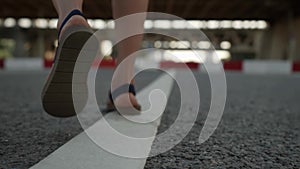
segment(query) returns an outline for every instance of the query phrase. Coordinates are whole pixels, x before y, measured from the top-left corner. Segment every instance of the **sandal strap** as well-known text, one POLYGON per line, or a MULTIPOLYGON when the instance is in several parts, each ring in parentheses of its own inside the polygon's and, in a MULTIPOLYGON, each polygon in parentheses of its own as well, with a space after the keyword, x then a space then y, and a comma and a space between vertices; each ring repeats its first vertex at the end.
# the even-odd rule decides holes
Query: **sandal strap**
POLYGON ((76 9, 75 9, 71 11, 63 21, 59 29, 58 37, 59 39, 62 29, 65 25, 74 15, 78 15, 81 16, 86 19, 86 18, 80 10, 76 9))
POLYGON ((136 93, 134 85, 130 84, 125 84, 121 86, 114 90, 113 92, 109 91, 109 98, 113 103, 113 99, 114 100, 119 96, 125 93, 133 93, 131 94, 136 95, 136 93))

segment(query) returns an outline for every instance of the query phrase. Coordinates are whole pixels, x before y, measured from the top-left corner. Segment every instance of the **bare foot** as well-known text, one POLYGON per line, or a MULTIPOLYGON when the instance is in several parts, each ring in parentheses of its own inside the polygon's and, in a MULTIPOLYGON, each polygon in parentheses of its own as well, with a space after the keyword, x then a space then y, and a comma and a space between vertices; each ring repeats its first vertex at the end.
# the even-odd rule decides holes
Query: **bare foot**
MULTIPOLYGON (((67 29, 68 28, 72 27, 73 26, 84 26, 88 28, 90 28, 89 24, 87 22, 84 17, 77 15, 73 15, 75 16, 72 16, 64 26, 61 31, 61 33, 59 39, 59 41, 62 35, 67 29)), ((62 21, 59 21, 58 24, 58 30, 61 27, 62 21)))
POLYGON ((131 93, 126 93, 124 94, 123 94, 117 97, 114 101, 115 106, 118 107, 131 107, 136 105, 140 105, 139 104, 137 101, 136 97, 131 93))

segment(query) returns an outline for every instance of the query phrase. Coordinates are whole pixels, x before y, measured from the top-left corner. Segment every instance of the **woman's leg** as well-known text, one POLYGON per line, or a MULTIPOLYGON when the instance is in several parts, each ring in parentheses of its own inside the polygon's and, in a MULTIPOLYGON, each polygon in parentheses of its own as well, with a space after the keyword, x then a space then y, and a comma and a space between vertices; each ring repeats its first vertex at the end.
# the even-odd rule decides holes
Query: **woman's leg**
MULTIPOLYGON (((82 8, 83 0, 52 0, 54 6, 59 16, 58 23, 58 29, 59 29, 63 21, 66 17, 72 10, 77 9, 81 11, 82 13, 82 8)), ((62 35, 65 29, 69 27, 75 25, 79 25, 89 27, 88 23, 86 21, 83 17, 75 15, 75 16, 72 17, 64 27, 62 30, 62 35)))
MULTIPOLYGON (((118 66, 119 66, 112 83, 112 91, 121 85, 131 83, 131 79, 134 73, 134 65, 135 57, 126 57, 139 50, 141 46, 143 38, 143 35, 137 35, 132 37, 131 37, 124 40, 117 45, 117 49, 118 53, 116 61, 118 66), (121 63, 124 61, 122 65, 121 63)), ((133 29, 144 30, 144 23, 146 15, 143 17, 138 17, 134 21, 123 23, 125 22, 118 22, 118 18, 135 13, 146 12, 148 7, 148 0, 112 0, 113 14, 115 21, 115 27, 117 34, 125 33, 121 31, 124 31, 133 29)), ((130 101, 128 99, 128 95, 124 94, 115 99, 115 104, 118 106, 127 106, 133 104, 138 104, 133 94, 129 94, 130 101)))

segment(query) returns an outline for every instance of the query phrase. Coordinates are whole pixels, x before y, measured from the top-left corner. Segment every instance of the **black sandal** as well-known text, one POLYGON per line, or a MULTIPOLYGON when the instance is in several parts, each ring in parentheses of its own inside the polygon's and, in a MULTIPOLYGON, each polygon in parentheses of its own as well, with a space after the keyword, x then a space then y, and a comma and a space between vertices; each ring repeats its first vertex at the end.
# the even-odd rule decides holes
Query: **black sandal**
POLYGON ((118 107, 117 109, 114 103, 114 100, 119 96, 125 93, 132 93, 135 97, 136 93, 134 85, 130 84, 125 84, 121 86, 113 91, 114 92, 109 91, 109 100, 107 103, 107 107, 101 112, 105 112, 106 113, 119 110, 118 112, 122 114, 131 115, 140 114, 141 110, 141 105, 137 104, 138 105, 133 105, 133 107, 129 106, 130 107, 118 107))
MULTIPOLYGON (((93 45, 88 47, 90 51, 89 55, 80 60, 77 60, 81 50, 85 44, 93 35, 93 31, 89 28, 82 26, 77 26, 77 25, 66 29, 66 30, 62 36, 56 52, 52 69, 44 86, 42 93, 42 103, 45 110, 48 114, 58 117, 68 117, 76 115, 72 94, 72 87, 76 85, 76 94, 79 94, 80 99, 80 103, 76 103, 76 109, 78 112, 78 104, 81 111, 86 104, 87 98, 87 84, 86 84, 88 72, 96 54, 97 53, 99 44, 96 38, 90 39, 93 41, 93 45), (76 61, 80 64, 81 67, 80 72, 74 72, 76 61), (81 74, 75 76, 81 76, 77 80, 73 82, 73 75, 77 73, 81 74)), ((77 15, 81 16, 85 18, 82 13, 78 10, 73 10, 64 20, 59 30, 58 37, 60 36, 62 29, 66 24, 73 16, 77 15)))

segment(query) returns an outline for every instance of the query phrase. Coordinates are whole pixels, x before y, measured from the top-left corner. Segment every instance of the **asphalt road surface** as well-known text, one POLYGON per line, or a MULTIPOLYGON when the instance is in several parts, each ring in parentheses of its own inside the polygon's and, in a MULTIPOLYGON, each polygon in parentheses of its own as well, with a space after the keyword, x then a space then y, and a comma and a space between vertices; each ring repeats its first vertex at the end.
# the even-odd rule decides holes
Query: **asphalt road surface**
MULTIPOLYGON (((228 92, 225 110, 221 121, 215 133, 203 144, 198 144, 198 138, 210 106, 210 89, 209 80, 206 74, 194 73, 198 82, 201 95, 201 102, 200 111, 196 122, 192 130, 184 140, 170 151, 148 159, 145 168, 149 169, 156 168, 184 169, 213 168, 300 168, 300 75, 248 75, 237 73, 226 73, 227 79, 228 92)), ((49 116, 42 110, 40 95, 44 81, 47 75, 46 71, 0 72, 0 169, 26 169, 40 161, 82 131, 81 127, 76 118, 60 119, 49 116)), ((179 109, 179 90, 175 84, 159 128, 159 132, 166 131, 174 121, 179 109)), ((112 72, 104 69, 97 77, 97 97, 100 105, 104 105, 107 97, 107 93, 112 72)), ((157 78, 162 72, 150 71, 139 74, 136 80, 138 90, 157 78)))

